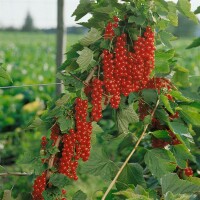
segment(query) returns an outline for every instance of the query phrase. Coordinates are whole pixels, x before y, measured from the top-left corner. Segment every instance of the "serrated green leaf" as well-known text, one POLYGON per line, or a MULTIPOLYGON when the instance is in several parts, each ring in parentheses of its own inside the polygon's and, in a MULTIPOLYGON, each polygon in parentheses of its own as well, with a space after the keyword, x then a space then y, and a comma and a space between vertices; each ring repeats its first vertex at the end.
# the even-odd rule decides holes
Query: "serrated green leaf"
POLYGON ((200 126, 200 109, 199 109, 195 107, 191 104, 189 105, 180 105, 180 107, 182 110, 180 112, 185 120, 190 123, 197 126, 200 126))
POLYGON ((177 122, 170 122, 169 125, 170 129, 175 133, 180 135, 183 134, 188 134, 189 133, 188 129, 183 123, 177 122))
POLYGON ((153 103, 157 103, 156 102, 158 98, 158 95, 156 90, 150 89, 146 89, 142 90, 142 96, 145 102, 149 104, 153 103))
POLYGON ((73 196, 72 200, 86 200, 87 199, 87 195, 83 192, 80 190, 76 192, 73 196))
POLYGON ((98 122, 92 122, 92 132, 96 134, 98 134, 104 132, 102 128, 96 123, 98 122))
POLYGON ((176 161, 173 155, 170 151, 163 149, 151 149, 153 150, 148 150, 146 154, 144 159, 147 166, 151 172, 154 176, 160 178, 165 174, 170 173, 168 172, 172 172, 176 169, 177 163, 176 165, 176 161))
POLYGON ((177 145, 175 145, 171 146, 171 150, 173 153, 176 159, 178 166, 183 169, 187 167, 187 161, 189 160, 194 161, 194 158, 191 153, 185 145, 181 144, 177 145))
POLYGON ((162 94, 161 93, 160 98, 164 105, 167 110, 172 114, 174 114, 174 113, 173 109, 172 109, 169 101, 167 97, 168 96, 166 96, 162 94))
POLYGON ((65 94, 55 102, 56 107, 57 106, 62 106, 66 103, 68 102, 69 98, 69 94, 65 94))
POLYGON ((163 194, 166 194, 168 192, 172 192, 174 194, 191 194, 200 191, 200 186, 188 181, 179 179, 178 175, 177 174, 173 174, 169 173, 171 174, 167 174, 160 179, 163 194))
POLYGON ((143 25, 145 22, 146 18, 144 16, 140 15, 140 16, 135 17, 137 16, 130 16, 128 20, 129 23, 136 23, 138 25, 143 25))
POLYGON ((170 137, 168 131, 162 130, 158 130, 150 133, 152 134, 152 135, 159 139, 170 139, 170 137))
POLYGON ((197 38, 185 49, 191 49, 192 48, 199 47, 200 45, 200 37, 198 38, 197 38))
POLYGON ((101 38, 101 32, 94 28, 90 28, 92 29, 85 35, 85 37, 80 40, 80 43, 84 46, 89 46, 89 45, 94 43, 95 42, 99 39, 101 38))
POLYGON ((184 195, 186 194, 180 195, 175 195, 171 192, 167 192, 165 196, 164 194, 164 200, 192 200, 190 199, 191 195, 184 195))
POLYGON ((44 199, 45 200, 54 200, 60 196, 60 188, 54 187, 50 188, 49 188, 45 190, 42 194, 42 195, 44 199))
POLYGON ((119 133, 121 133, 128 134, 129 130, 128 129, 129 124, 131 123, 135 123, 139 121, 139 120, 138 116, 133 108, 133 105, 132 104, 127 107, 123 109, 118 110, 117 113, 117 125, 119 133))
POLYGON ((103 154, 101 149, 95 149, 93 146, 92 151, 89 160, 81 166, 80 171, 81 173, 86 174, 91 174, 96 176, 100 176, 104 179, 107 180, 111 180, 112 177, 114 172, 115 172, 117 168, 115 164, 105 155, 103 154))
POLYGON ((182 87, 186 87, 190 86, 189 79, 189 71, 183 67, 179 66, 177 66, 174 70, 175 72, 172 78, 172 80, 177 86, 182 87))
POLYGON ((173 26, 178 26, 178 17, 176 5, 174 2, 170 1, 171 2, 167 2, 169 11, 168 14, 168 18, 173 26))
POLYGON ((172 48, 172 46, 170 42, 172 40, 176 39, 176 37, 175 37, 170 33, 166 31, 163 30, 158 33, 160 37, 160 39, 163 45, 165 45, 167 47, 172 48))
POLYGON ((110 5, 105 7, 102 6, 95 9, 94 11, 97 12, 105 14, 109 14, 113 12, 113 7, 111 7, 110 5))
POLYGON ((137 163, 128 163, 123 170, 118 179, 118 181, 116 185, 119 191, 120 190, 128 188, 129 185, 133 185, 135 186, 140 185, 144 187, 146 187, 146 183, 143 176, 143 168, 137 163), (137 173, 137 177, 136 175, 137 173))
POLYGON ((164 50, 157 50, 155 53, 155 69, 156 73, 169 73, 170 71, 170 67, 169 69, 170 62, 168 61, 174 57, 174 52, 175 54, 174 50, 162 51, 164 50))
POLYGON ((182 93, 176 90, 172 90, 170 93, 170 95, 172 95, 176 100, 184 102, 191 102, 194 101, 184 96, 183 95, 182 93))
POLYGON ((191 10, 191 4, 189 0, 178 0, 177 5, 178 10, 184 15, 195 22, 196 23, 198 23, 198 19, 195 15, 191 10))
POLYGON ((0 77, 4 79, 10 81, 8 82, 12 82, 12 80, 10 76, 6 70, 2 67, 0 65, 0 77))
POLYGON ((82 73, 85 71, 87 71, 89 66, 93 60, 93 51, 86 47, 85 46, 83 50, 78 52, 79 56, 80 55, 77 60, 76 62, 78 63, 81 70, 81 74, 82 73))
POLYGON ((55 186, 61 188, 65 187, 65 186, 70 184, 70 181, 69 180, 65 175, 56 173, 57 174, 52 174, 50 177, 50 178, 49 182, 53 184, 55 186))
POLYGON ((136 193, 133 189, 129 188, 127 190, 123 190, 118 192, 115 192, 114 195, 121 196, 122 196, 126 197, 126 199, 131 200, 152 200, 152 198, 150 198, 147 196, 139 194, 136 193))
POLYGON ((70 119, 66 119, 66 117, 64 116, 60 116, 57 121, 58 121, 60 128, 61 131, 64 132, 65 132, 74 127, 74 120, 70 119))
POLYGON ((62 79, 64 83, 65 86, 72 87, 70 86, 74 87, 75 90, 79 90, 83 88, 83 86, 84 86, 82 82, 78 80, 74 77, 72 75, 70 76, 69 74, 67 77, 66 75, 64 79, 62 79))
POLYGON ((83 17, 87 14, 92 11, 92 5, 90 1, 91 0, 81 0, 80 3, 75 10, 72 15, 72 16, 76 16, 75 20, 77 21, 83 17))

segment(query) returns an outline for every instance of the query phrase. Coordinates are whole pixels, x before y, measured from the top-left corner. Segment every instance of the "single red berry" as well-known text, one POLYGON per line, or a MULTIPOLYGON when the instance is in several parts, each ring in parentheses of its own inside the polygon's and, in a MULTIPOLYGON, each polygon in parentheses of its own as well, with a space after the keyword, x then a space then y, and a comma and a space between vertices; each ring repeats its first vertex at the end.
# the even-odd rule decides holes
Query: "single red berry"
POLYGON ((184 171, 185 175, 188 176, 193 176, 193 171, 191 167, 187 167, 189 168, 185 168, 184 171))
POLYGON ((64 196, 67 192, 65 189, 62 189, 62 193, 64 196))

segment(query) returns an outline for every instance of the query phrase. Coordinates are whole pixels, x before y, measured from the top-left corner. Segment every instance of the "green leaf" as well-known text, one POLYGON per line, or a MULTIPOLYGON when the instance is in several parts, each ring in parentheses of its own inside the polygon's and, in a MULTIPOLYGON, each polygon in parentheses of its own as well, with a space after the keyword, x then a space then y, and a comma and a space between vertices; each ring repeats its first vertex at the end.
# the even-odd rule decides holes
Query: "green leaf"
POLYGON ((78 52, 79 56, 80 55, 77 60, 76 62, 78 63, 81 70, 81 74, 82 73, 87 70, 88 70, 88 68, 90 64, 93 60, 93 51, 86 47, 85 46, 83 50, 78 52))
POLYGON ((66 75, 64 79, 62 79, 64 83, 65 86, 71 87, 71 86, 75 88, 75 89, 79 91, 79 90, 83 88, 83 83, 75 78, 75 77, 68 75, 67 77, 66 75))
POLYGON ((130 16, 128 20, 129 23, 136 23, 138 25, 143 25, 145 23, 146 19, 143 15, 138 16, 137 17, 135 16, 130 16))
POLYGON ((92 5, 90 1, 91 0, 81 0, 79 5, 78 5, 76 9, 73 13, 72 16, 76 16, 75 20, 77 21, 83 17, 87 14, 92 11, 92 5))
POLYGON ((116 186, 118 189, 119 190, 125 189, 129 187, 129 185, 131 185, 133 184, 134 186, 141 185, 144 187, 146 187, 146 183, 143 176, 143 168, 137 163, 128 163, 124 169, 123 170, 118 179, 116 186))
POLYGON ((197 38, 185 49, 191 49, 192 48, 199 47, 200 45, 200 37, 198 38, 197 38))
POLYGON ((146 197, 146 195, 137 194, 133 189, 129 188, 127 190, 123 190, 118 192, 115 192, 114 195, 126 197, 126 199, 131 200, 153 200, 153 199, 148 197, 148 192, 146 197))
POLYGON ((96 176, 100 176, 104 179, 107 180, 111 180, 112 177, 114 172, 115 172, 117 168, 115 164, 105 155, 103 154, 101 149, 95 149, 93 146, 92 151, 89 160, 81 166, 80 172, 83 174, 91 174, 96 176))
POLYGON ((189 80, 189 71, 185 68, 180 66, 176 66, 178 67, 174 68, 175 73, 174 74, 172 80, 177 86, 182 87, 188 87, 190 85, 189 80))
POLYGON ((192 20, 196 23, 198 23, 198 19, 195 15, 191 10, 191 5, 190 1, 186 0, 178 0, 177 7, 180 12, 187 17, 192 20))
POLYGON ((195 9, 194 14, 199 14, 200 12, 200 6, 198 6, 196 10, 195 9))
POLYGON ((109 6, 103 7, 102 6, 95 9, 94 11, 97 12, 105 14, 109 14, 112 13, 114 9, 113 10, 113 6, 112 8, 109 4, 109 6))
POLYGON ((170 95, 172 95, 176 100, 184 102, 191 102, 194 101, 184 96, 183 95, 180 91, 174 90, 173 89, 170 93, 170 95))
POLYGON ((168 172, 172 172, 176 169, 177 163, 176 165, 176 161, 173 155, 170 151, 163 149, 151 149, 153 150, 148 150, 146 154, 144 159, 147 166, 151 172, 154 176, 160 178, 165 174, 170 173, 168 172))
POLYGON ((58 99, 55 103, 56 106, 62 106, 69 101, 69 94, 65 94, 63 95, 62 96, 62 97, 58 99))
POLYGON ((87 195, 83 192, 80 190, 78 190, 73 196, 72 200, 86 200, 87 199, 87 195))
POLYGON ((4 79, 10 81, 8 82, 12 82, 12 80, 10 76, 6 70, 2 67, 0 65, 0 77, 4 79))
POLYGON ((162 30, 164 31, 160 31, 159 34, 161 42, 161 43, 167 47, 172 48, 172 46, 170 42, 172 40, 176 39, 176 37, 175 37, 170 33, 166 31, 162 30))
POLYGON ((178 166, 183 169, 187 167, 187 161, 189 160, 194 161, 194 158, 186 146, 182 144, 178 144, 180 145, 175 145, 171 146, 171 150, 173 153, 176 159, 178 166))
POLYGON ((65 187, 65 186, 70 184, 70 181, 69 180, 65 175, 56 173, 57 174, 52 174, 50 177, 50 178, 49 182, 53 184, 55 186, 61 188, 65 187))
POLYGON ((180 107, 182 110, 180 112, 185 120, 190 123, 196 126, 200 126, 200 109, 199 109, 194 106, 192 105, 194 104, 189 104, 191 105, 180 105, 180 107))
POLYGON ((152 135, 159 139, 170 139, 170 137, 168 131, 162 130, 158 130, 150 133, 152 134, 152 135))
POLYGON ((172 174, 170 173, 161 178, 161 181, 160 179, 163 194, 166 194, 168 192, 172 192, 174 194, 191 194, 200 191, 200 185, 198 185, 194 183, 184 180, 179 179, 178 175, 176 174, 172 174))
POLYGON ((168 123, 170 128, 175 134, 184 135, 185 134, 186 136, 189 132, 188 128, 182 123, 178 122, 171 122, 169 123, 168 123))
POLYGON ((170 72, 169 63, 170 65, 169 60, 172 59, 174 56, 174 52, 175 54, 174 50, 162 51, 164 50, 157 50, 155 53, 155 70, 157 74, 160 73, 168 73, 170 72))
POLYGON ((66 119, 66 117, 64 116, 60 116, 57 121, 58 121, 60 128, 61 131, 64 132, 65 132, 74 127, 74 120, 70 119, 66 119))
POLYGON ((164 105, 167 110, 172 114, 174 114, 174 113, 173 109, 172 109, 169 101, 167 97, 168 96, 166 96, 162 94, 161 93, 160 98, 164 105))
POLYGON ((98 134, 104 132, 102 128, 96 123, 98 122, 92 122, 92 132, 96 134, 98 134))
POLYGON ((181 194, 175 195, 171 192, 167 192, 165 196, 164 194, 164 200, 192 200, 190 199, 191 195, 184 195, 186 194, 180 195, 181 194))
POLYGON ((178 26, 178 17, 176 5, 174 2, 170 1, 171 2, 167 2, 169 11, 168 14, 168 16, 167 16, 173 26, 178 26))
POLYGON ((133 108, 133 105, 132 104, 127 107, 123 109, 118 110, 117 113, 117 125, 119 133, 122 133, 127 134, 129 132, 128 127, 130 123, 135 123, 139 121, 139 120, 138 116, 133 108))
POLYGON ((90 28, 92 29, 85 35, 85 37, 80 40, 80 43, 84 46, 89 46, 89 45, 94 43, 95 42, 99 39, 101 38, 101 32, 94 28, 90 28))

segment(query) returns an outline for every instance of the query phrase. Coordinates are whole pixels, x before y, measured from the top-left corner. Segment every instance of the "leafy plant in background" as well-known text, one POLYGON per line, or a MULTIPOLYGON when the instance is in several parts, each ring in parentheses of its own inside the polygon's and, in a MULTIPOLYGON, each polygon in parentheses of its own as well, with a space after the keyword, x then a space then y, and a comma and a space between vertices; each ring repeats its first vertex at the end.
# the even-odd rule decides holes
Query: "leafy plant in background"
POLYGON ((103 0, 93 1, 86 1, 82 0, 73 14, 77 21, 90 12, 93 16, 86 22, 81 24, 90 29, 87 35, 71 48, 67 55, 67 59, 61 67, 58 76, 64 83, 66 91, 61 97, 51 102, 48 109, 40 118, 36 118, 30 128, 37 128, 47 134, 42 137, 40 146, 34 147, 34 151, 25 155, 25 161, 32 164, 36 177, 33 187, 32 199, 60 199, 64 200, 68 197, 73 199, 167 199, 199 199, 200 181, 198 172, 199 164, 199 154, 195 132, 200 125, 200 102, 182 94, 178 88, 183 88, 189 86, 188 71, 177 63, 175 52, 169 40, 174 39, 173 35, 165 30, 170 23, 176 27, 178 22, 177 13, 178 11, 194 21, 198 21, 194 13, 190 12, 190 4, 188 0, 179 0, 177 4, 160 0, 145 1, 141 0, 130 1, 126 0, 120 3, 116 0, 110 1, 103 0), (89 174, 101 177, 105 182, 105 187, 100 189, 91 196, 79 190, 72 197, 68 196, 70 184, 75 184, 80 175, 89 174))

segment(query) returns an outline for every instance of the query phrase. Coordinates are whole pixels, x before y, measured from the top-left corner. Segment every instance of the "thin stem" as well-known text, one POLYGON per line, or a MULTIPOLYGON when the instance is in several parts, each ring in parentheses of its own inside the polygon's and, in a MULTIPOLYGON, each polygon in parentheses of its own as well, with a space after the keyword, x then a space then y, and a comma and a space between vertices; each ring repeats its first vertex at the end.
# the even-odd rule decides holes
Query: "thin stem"
POLYGON ((84 82, 87 84, 89 83, 92 78, 94 74, 97 69, 97 66, 95 66, 91 71, 88 76, 84 82))
MULTIPOLYGON (((145 124, 144 129, 142 133, 135 146, 129 155, 126 159, 125 161, 121 167, 111 183, 105 193, 103 197, 102 196, 102 200, 106 200, 105 199, 116 182, 121 173, 127 164, 134 153, 139 145, 141 141, 145 135, 148 128, 150 124, 150 123, 146 125, 145 124)), ((158 99, 156 104, 152 112, 151 117, 153 117, 157 108, 159 104, 159 99, 158 99)))
POLYGON ((6 172, 4 173, 0 173, 0 176, 28 176, 32 175, 32 173, 20 172, 6 172))
MULTIPOLYGON (((48 168, 46 177, 47 181, 50 177, 51 173, 51 168, 53 167, 54 161, 56 154, 57 153, 53 154, 50 156, 50 158, 48 164, 48 168)), ((58 148, 62 137, 60 136, 62 135, 59 135, 55 143, 55 147, 57 147, 58 148)))

